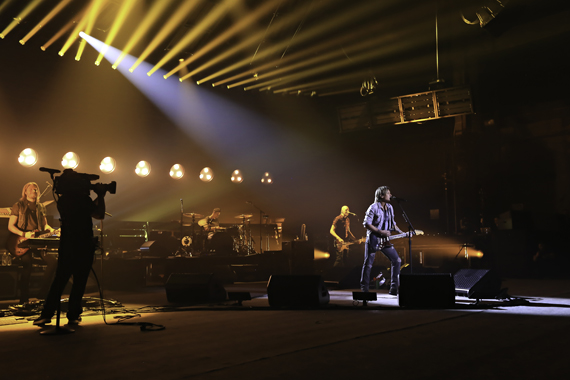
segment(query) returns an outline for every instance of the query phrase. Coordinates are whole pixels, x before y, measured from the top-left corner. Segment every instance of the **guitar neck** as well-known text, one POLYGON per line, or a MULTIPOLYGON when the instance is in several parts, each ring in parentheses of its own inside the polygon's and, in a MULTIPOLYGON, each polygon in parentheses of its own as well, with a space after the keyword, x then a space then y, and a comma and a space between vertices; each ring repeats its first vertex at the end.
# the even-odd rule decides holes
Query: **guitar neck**
POLYGON ((408 233, 400 233, 402 234, 393 235, 389 237, 389 240, 399 239, 400 238, 407 237, 408 235, 408 233))
MULTIPOLYGON (((398 239, 400 238, 407 237, 409 236, 409 232, 399 234, 390 236, 389 238, 388 236, 388 240, 398 239)), ((414 234, 412 234, 412 236, 417 235, 422 235, 425 233, 421 230, 416 230, 414 234)))

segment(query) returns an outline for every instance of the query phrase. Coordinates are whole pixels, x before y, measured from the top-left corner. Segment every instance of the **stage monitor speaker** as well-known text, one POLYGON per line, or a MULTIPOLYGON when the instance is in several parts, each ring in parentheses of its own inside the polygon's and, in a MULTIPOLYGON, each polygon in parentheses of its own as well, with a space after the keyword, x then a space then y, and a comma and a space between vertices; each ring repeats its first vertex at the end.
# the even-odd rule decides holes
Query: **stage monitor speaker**
POLYGON ((269 280, 267 287, 269 306, 279 308, 316 308, 322 305, 328 304, 330 300, 330 295, 321 276, 317 275, 272 275, 269 280))
POLYGON ((474 299, 495 298, 501 293, 501 280, 493 271, 482 269, 461 269, 454 275, 455 289, 455 293, 458 295, 474 299))
POLYGON ((173 303, 198 304, 225 301, 227 297, 227 293, 221 282, 217 280, 213 273, 172 273, 165 284, 165 288, 168 302, 173 303))
POLYGON ((436 273, 427 273, 411 274, 400 273, 400 283, 398 297, 400 307, 421 308, 450 308, 455 306, 455 289, 453 276, 449 273, 442 274, 436 273))

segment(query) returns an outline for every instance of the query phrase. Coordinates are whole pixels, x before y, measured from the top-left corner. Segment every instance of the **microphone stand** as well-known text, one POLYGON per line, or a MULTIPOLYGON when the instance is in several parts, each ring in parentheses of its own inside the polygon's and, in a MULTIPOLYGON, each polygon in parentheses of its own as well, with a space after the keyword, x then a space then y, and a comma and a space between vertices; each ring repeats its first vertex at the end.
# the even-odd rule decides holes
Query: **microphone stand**
MULTIPOLYGON (((180 223, 179 240, 180 242, 179 247, 176 253, 174 254, 177 256, 184 256, 188 255, 188 251, 187 253, 183 244, 183 239, 184 235, 183 228, 183 221, 184 213, 183 200, 181 197, 180 202, 180 223)), ((191 252, 189 256, 192 256, 191 252)))
POLYGON ((413 231, 415 235, 415 229, 412 225, 410 220, 402 206, 401 201, 396 198, 395 198, 398 202, 398 204, 402 212, 402 215, 404 219, 408 225, 408 233, 409 251, 410 273, 413 273, 413 269, 412 250, 412 233, 413 231))
POLYGON ((264 216, 267 217, 267 215, 265 215, 265 212, 253 203, 254 202, 246 202, 248 203, 255 208, 259 210, 260 214, 260 236, 259 240, 260 246, 260 253, 263 253, 263 244, 262 227, 263 229, 262 221, 264 216))

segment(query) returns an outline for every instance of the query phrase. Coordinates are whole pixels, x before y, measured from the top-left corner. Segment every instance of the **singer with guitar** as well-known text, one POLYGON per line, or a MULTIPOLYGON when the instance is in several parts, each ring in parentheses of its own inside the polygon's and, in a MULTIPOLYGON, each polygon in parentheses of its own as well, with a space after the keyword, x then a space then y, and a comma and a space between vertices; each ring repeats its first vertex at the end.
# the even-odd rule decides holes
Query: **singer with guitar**
POLYGON ((17 244, 26 239, 35 237, 39 233, 53 233, 54 229, 48 225, 46 218, 46 208, 40 201, 40 194, 38 185, 34 182, 29 182, 23 186, 21 199, 12 206, 11 213, 8 223, 8 229, 11 233, 8 239, 7 248, 10 253, 17 258, 16 263, 22 265, 23 269, 21 274, 19 286, 20 290, 20 303, 28 302, 30 294, 29 290, 33 259, 34 254, 39 255, 41 259, 47 266, 43 276, 42 284, 37 297, 44 298, 46 296, 57 266, 57 258, 42 251, 38 252, 33 249, 18 249, 17 244))
POLYGON ((394 220, 394 211, 392 205, 389 203, 392 196, 390 190, 387 186, 380 186, 375 193, 375 202, 367 209, 363 223, 367 231, 367 237, 365 245, 365 256, 361 276, 361 289, 364 293, 369 291, 370 277, 372 267, 374 262, 376 251, 379 250, 391 261, 391 279, 389 295, 398 295, 398 283, 400 271, 401 260, 396 250, 389 240, 392 231, 396 231, 401 234, 406 234, 399 229, 394 220))

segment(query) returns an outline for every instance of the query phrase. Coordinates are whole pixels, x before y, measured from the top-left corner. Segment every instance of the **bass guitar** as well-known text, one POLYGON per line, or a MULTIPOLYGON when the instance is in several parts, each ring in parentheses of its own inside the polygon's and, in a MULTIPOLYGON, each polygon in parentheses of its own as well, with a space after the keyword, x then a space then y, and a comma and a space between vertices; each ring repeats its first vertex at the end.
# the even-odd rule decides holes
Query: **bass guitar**
POLYGON ((336 239, 334 243, 335 249, 339 252, 340 252, 346 249, 348 249, 349 246, 353 244, 359 244, 365 242, 366 238, 362 238, 357 240, 349 242, 344 242, 342 243, 337 240, 336 239))
MULTIPOLYGON (((407 233, 403 233, 389 236, 390 237, 381 238, 377 246, 376 251, 380 250, 391 243, 389 241, 402 238, 407 237, 409 236, 409 232, 405 232, 407 233)), ((411 234, 414 235, 422 235, 425 233, 421 230, 415 230, 415 233, 411 234)))
MULTIPOLYGON (((24 248, 19 247, 20 243, 25 242, 28 238, 11 233, 10 232, 6 245, 7 250, 13 255, 17 256, 21 256, 25 254, 29 249, 28 247, 24 248)), ((44 238, 52 236, 60 236, 60 229, 56 229, 53 233, 47 230, 41 231, 34 231, 34 235, 33 238, 44 238)))

